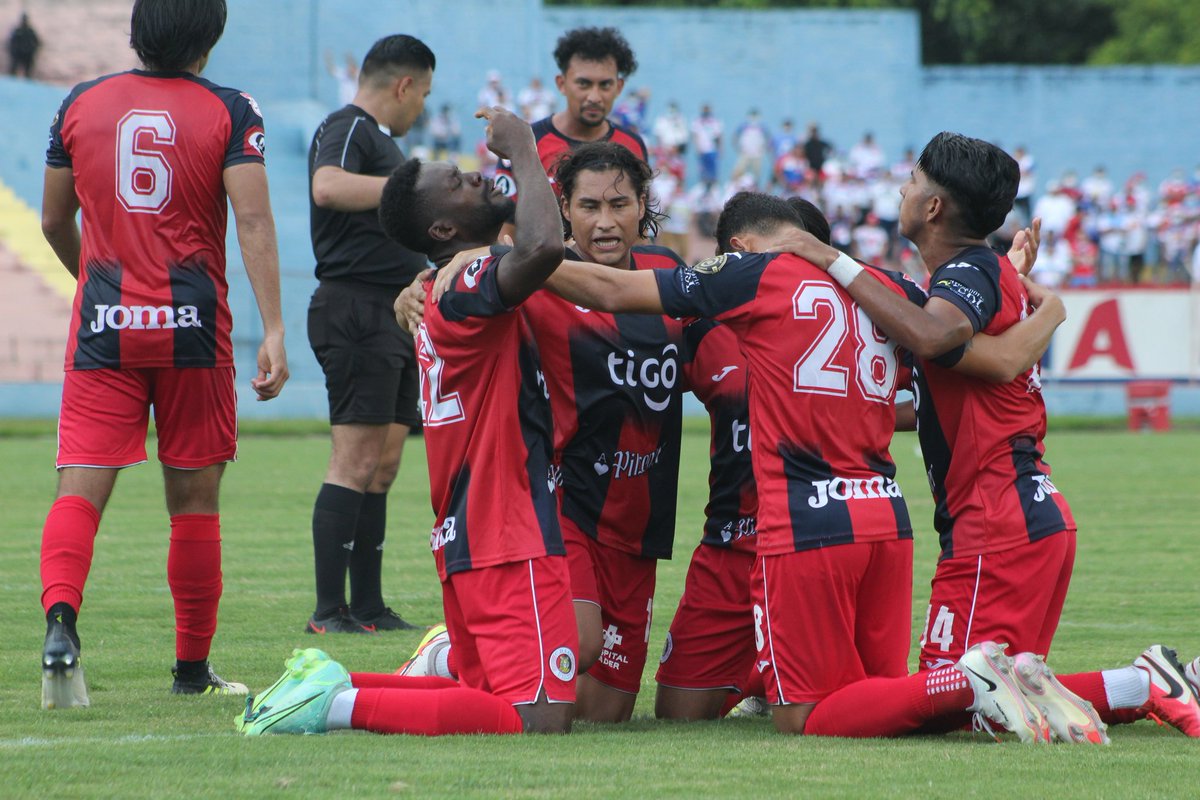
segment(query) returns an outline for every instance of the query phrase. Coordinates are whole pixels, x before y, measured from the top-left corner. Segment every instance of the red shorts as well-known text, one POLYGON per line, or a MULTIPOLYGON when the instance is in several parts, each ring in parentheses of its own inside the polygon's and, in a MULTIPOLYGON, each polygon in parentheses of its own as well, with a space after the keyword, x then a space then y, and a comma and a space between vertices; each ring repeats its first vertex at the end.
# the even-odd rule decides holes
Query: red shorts
POLYGON ((657 560, 632 555, 601 544, 568 526, 564 526, 563 536, 569 562, 572 598, 577 602, 589 602, 600 606, 604 640, 600 658, 587 672, 590 677, 612 688, 634 694, 639 691, 648 648, 656 574, 657 560))
POLYGON ((71 370, 65 372, 59 423, 57 467, 88 467, 121 468, 146 461, 146 440, 150 406, 154 408, 159 460, 163 465, 181 469, 197 469, 234 460, 237 453, 237 403, 234 385, 234 367, 216 368, 163 368, 71 370))
POLYGON ((777 704, 815 703, 842 687, 869 677, 900 677, 907 674, 907 658, 911 640, 912 540, 849 544, 756 559, 751 584, 758 668, 763 674, 769 702, 777 704))
POLYGON ((983 641, 1007 642, 1010 655, 1026 651, 1046 655, 1057 627, 1071 578, 1076 545, 1076 531, 1068 530, 1040 540, 997 553, 941 560, 931 583, 931 596, 922 637, 919 669, 933 669, 957 662, 968 648, 983 641))
POLYGON ((755 640, 750 585, 750 578, 755 558, 753 553, 700 544, 694 552, 687 574, 684 591, 667 636, 656 679, 659 684, 684 689, 729 689, 740 692, 755 660, 755 640))
POLYGON ((455 573, 443 581, 443 609, 462 685, 483 690, 517 705, 535 703, 543 690, 550 703, 574 703, 578 645, 578 631, 571 600, 567 563, 562 556, 549 556, 455 573))

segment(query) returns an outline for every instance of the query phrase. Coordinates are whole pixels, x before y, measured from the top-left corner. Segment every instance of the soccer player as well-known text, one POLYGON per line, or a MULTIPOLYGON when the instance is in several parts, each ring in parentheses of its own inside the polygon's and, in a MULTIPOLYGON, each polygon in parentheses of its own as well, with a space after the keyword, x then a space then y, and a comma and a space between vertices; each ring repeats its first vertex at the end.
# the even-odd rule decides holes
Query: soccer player
MULTIPOLYGON (((628 720, 633 711, 646 658, 658 559, 670 557, 674 539, 682 400, 681 350, 683 339, 681 323, 669 317, 592 313, 543 290, 527 299, 524 308, 537 341, 554 418, 556 478, 560 484, 560 519, 571 569, 571 585, 580 635, 580 679, 576 712, 581 719, 615 722, 628 720)), ((575 244, 568 256, 620 270, 674 269, 684 262, 670 249, 636 244, 654 231, 659 215, 650 203, 651 169, 631 151, 609 140, 583 144, 561 158, 557 171, 562 217, 575 244)), ((453 265, 438 275, 439 286, 455 274, 453 265)))
MULTIPOLYGON (((1076 527, 1068 505, 1052 481, 1049 467, 1043 460, 1046 417, 1037 365, 1000 385, 982 382, 944 368, 937 359, 968 341, 976 332, 997 333, 1014 325, 1027 313, 1026 291, 1009 261, 988 248, 983 239, 1001 224, 1012 205, 1019 180, 1018 164, 999 148, 981 140, 943 132, 928 142, 902 191, 900 233, 915 243, 932 277, 929 301, 923 305, 895 301, 887 287, 830 247, 813 242, 805 256, 844 286, 878 326, 917 356, 914 373, 919 435, 936 505, 934 523, 941 540, 941 555, 933 581, 920 657, 922 669, 934 670, 956 661, 976 642, 991 640, 1007 643, 1015 650, 1047 655, 1061 614, 1074 562, 1076 527)), ((1200 736, 1200 699, 1191 691, 1173 652, 1155 644, 1126 668, 1059 678, 1066 687, 1092 703, 1103 720, 1114 723, 1153 713, 1191 736, 1200 736)), ((1020 677, 1040 670, 1038 663, 1018 663, 1020 677)))
POLYGON ((397 324, 390 308, 397 293, 425 268, 426 259, 386 237, 376 216, 383 185, 404 158, 392 137, 405 134, 422 111, 430 90, 436 57, 425 44, 412 36, 399 34, 380 38, 364 57, 354 101, 328 116, 316 130, 309 151, 311 236, 319 284, 310 301, 307 336, 325 375, 330 409, 331 456, 313 508, 312 529, 316 584, 316 606, 304 629, 309 633, 363 633, 414 628, 385 604, 381 584, 388 492, 396 477, 408 430, 417 424, 418 367, 411 336, 397 324), (345 600, 347 571, 350 585, 350 603, 345 600))
MULTIPOLYGON (((290 661, 284 677, 248 709, 240 724, 248 734, 316 732, 343 727, 394 733, 565 732, 571 728, 579 640, 570 600, 569 574, 555 504, 556 481, 552 469, 552 421, 538 351, 523 304, 562 260, 563 244, 555 197, 542 175, 530 127, 509 111, 495 107, 478 112, 487 120, 488 148, 512 161, 515 175, 530 182, 514 205, 518 230, 512 251, 475 260, 436 303, 429 296, 416 340, 421 367, 421 402, 435 515, 431 544, 443 590, 443 606, 462 686, 445 679, 389 675, 353 679, 320 651, 306 651, 290 661)), ((381 198, 380 219, 386 234, 443 267, 456 253, 495 241, 502 223, 513 215, 514 203, 491 182, 447 162, 423 163, 415 159, 404 162, 388 180, 381 198)))
MULTIPOLYGON (((612 141, 627 148, 643 161, 648 161, 648 151, 642 138, 637 132, 609 120, 613 107, 623 88, 626 78, 637 70, 636 57, 623 35, 615 28, 582 27, 568 31, 557 40, 554 57, 560 72, 554 79, 566 102, 566 109, 532 123, 539 156, 547 175, 553 179, 559 159, 568 151, 585 142, 612 141)), ((515 177, 502 163, 495 180, 511 196, 517 191, 515 177)))
MULTIPOLYGON (((911 588, 911 525, 887 447, 896 418, 893 403, 901 369, 896 344, 881 333, 844 291, 812 264, 791 254, 758 253, 781 245, 797 228, 795 211, 783 200, 764 195, 749 195, 723 213, 738 252, 670 272, 628 273, 569 263, 561 266, 552 283, 555 291, 582 305, 608 311, 705 317, 722 321, 734 331, 750 366, 750 416, 756 444, 751 453, 759 496, 757 550, 751 584, 757 657, 774 710, 775 725, 781 732, 844 736, 893 735, 913 731, 933 722, 972 710, 1017 733, 1024 742, 1048 742, 1051 733, 1043 714, 1016 685, 1013 662, 994 641, 973 646, 951 667, 906 676, 911 588)), ((889 292, 922 303, 921 290, 897 274, 866 267, 889 292)), ((1041 666, 1036 689, 1076 702, 1041 666)), ((1101 741, 1104 732, 1093 728, 1091 741, 1101 741)))
POLYGON ((236 396, 225 269, 226 199, 232 204, 240 246, 265 331, 251 385, 261 401, 277 397, 288 376, 280 302, 277 247, 263 160, 263 122, 256 103, 246 93, 212 84, 199 76, 226 23, 225 0, 136 0, 132 9, 130 42, 143 67, 77 85, 64 101, 51 125, 42 211, 43 232, 61 262, 78 281, 67 348, 56 464, 60 474, 57 494, 43 528, 41 571, 47 630, 43 654, 43 707, 88 705, 76 626, 100 518, 122 468, 144 462, 149 407, 153 405, 171 530, 167 569, 176 618, 176 660, 172 692, 187 694, 246 694, 246 686, 220 679, 207 663, 222 589, 218 495, 225 464, 236 457, 236 396), (82 208, 82 235, 74 219, 82 208))

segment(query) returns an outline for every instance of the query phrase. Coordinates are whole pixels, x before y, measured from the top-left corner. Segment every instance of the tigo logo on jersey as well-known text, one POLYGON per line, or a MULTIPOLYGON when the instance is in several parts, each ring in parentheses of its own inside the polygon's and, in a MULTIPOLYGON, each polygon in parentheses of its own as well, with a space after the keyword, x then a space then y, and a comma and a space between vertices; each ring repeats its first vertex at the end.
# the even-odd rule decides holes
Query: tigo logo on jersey
POLYGON ((149 330, 203 327, 197 307, 192 305, 181 306, 177 309, 170 306, 130 306, 97 304, 94 308, 96 317, 90 323, 89 327, 92 332, 99 334, 107 329, 122 330, 149 330))
POLYGON ((643 392, 643 400, 650 409, 657 412, 665 411, 669 406, 678 375, 678 366, 676 358, 678 347, 674 344, 669 344, 664 347, 660 358, 652 357, 640 360, 634 351, 627 349, 625 358, 615 353, 609 353, 607 363, 610 379, 616 385, 660 390, 655 393, 659 397, 652 397, 649 391, 643 392))
POLYGON ((552 672, 556 677, 565 682, 574 679, 576 672, 576 661, 574 653, 567 647, 559 647, 550 654, 549 665, 552 672))
POLYGON ((825 507, 830 500, 843 501, 866 499, 878 499, 886 497, 897 498, 902 497, 901 489, 895 481, 880 474, 869 479, 849 479, 838 477, 829 480, 813 481, 812 485, 816 491, 816 496, 808 498, 808 503, 813 509, 825 507))
POLYGON ((441 526, 434 527, 431 533, 431 550, 436 551, 444 547, 449 543, 454 541, 456 537, 456 519, 453 515, 445 518, 441 526))

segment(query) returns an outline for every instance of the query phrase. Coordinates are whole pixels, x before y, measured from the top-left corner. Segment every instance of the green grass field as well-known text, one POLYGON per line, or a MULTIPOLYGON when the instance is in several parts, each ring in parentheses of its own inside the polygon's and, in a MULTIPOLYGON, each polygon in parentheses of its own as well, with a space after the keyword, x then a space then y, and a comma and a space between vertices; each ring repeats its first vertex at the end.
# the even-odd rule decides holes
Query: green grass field
MULTIPOLYGON (((54 490, 54 439, 36 426, 17 426, 1 439, 0 584, 11 623, 0 658, 0 798, 395 797, 578 797, 582 798, 839 796, 854 797, 1128 797, 1200 795, 1200 742, 1148 722, 1112 729, 1112 748, 1028 747, 969 735, 862 741, 781 737, 765 719, 670 725, 653 720, 653 664, 648 666, 634 722, 614 728, 578 724, 570 737, 389 737, 358 733, 246 740, 231 725, 242 704, 235 698, 173 697, 169 692, 173 647, 171 603, 165 580, 167 525, 158 470, 153 462, 122 475, 100 531, 80 623, 92 708, 47 712, 39 710, 39 655, 45 627, 39 605, 38 552, 41 526, 54 490)), ((1081 529, 1075 576, 1051 662, 1061 673, 1123 665, 1154 641, 1166 642, 1188 659, 1200 652, 1200 504, 1196 483, 1200 431, 1156 435, 1058 430, 1047 440, 1056 485, 1070 499, 1081 529)), ((240 461, 226 472, 223 506, 225 591, 212 659, 219 673, 260 690, 276 678, 293 647, 320 645, 353 670, 392 671, 407 657, 419 634, 313 638, 300 633, 312 603, 310 510, 329 450, 324 435, 243 434, 240 461)), ((428 549, 429 510, 422 440, 413 439, 392 498, 384 587, 390 603, 410 619, 431 625, 440 619, 440 593, 428 549)), ((706 489, 707 430, 691 423, 685 441, 676 558, 660 567, 651 654, 658 653, 679 595, 688 557, 698 539, 706 489)), ((937 546, 930 529, 931 507, 913 435, 901 435, 892 448, 918 530, 913 627, 922 622, 937 546)))

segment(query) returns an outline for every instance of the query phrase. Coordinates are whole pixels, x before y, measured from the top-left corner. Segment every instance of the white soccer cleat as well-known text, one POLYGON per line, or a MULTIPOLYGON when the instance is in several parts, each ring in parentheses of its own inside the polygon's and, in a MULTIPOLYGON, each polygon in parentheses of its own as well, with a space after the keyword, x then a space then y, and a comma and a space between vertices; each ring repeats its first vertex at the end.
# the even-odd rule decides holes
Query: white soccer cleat
POLYGON ((1185 676, 1197 694, 1200 695, 1200 657, 1198 657, 1185 666, 1185 676))
POLYGON ((414 677, 419 676, 436 676, 435 659, 440 652, 451 645, 447 627, 442 623, 429 629, 407 661, 396 671, 397 675, 414 677))
POLYGON ((769 706, 765 697, 753 696, 746 696, 729 711, 726 716, 731 718, 746 717, 764 717, 769 715, 769 706))
POLYGON ((1190 663, 1186 669, 1179 664, 1175 651, 1157 644, 1148 648, 1133 662, 1133 666, 1146 672, 1149 677, 1149 699, 1142 709, 1160 724, 1170 724, 1189 737, 1200 738, 1200 689, 1196 684, 1197 673, 1200 669, 1200 658, 1190 663))
POLYGON ((1030 703, 1042 712, 1053 733, 1059 740, 1070 743, 1110 744, 1105 725, 1097 715, 1092 704, 1067 689, 1055 676, 1041 656, 1029 652, 1017 654, 1013 659, 1013 672, 1019 688, 1030 703))
POLYGON ((1012 659, 1004 654, 1005 646, 993 642, 984 642, 970 648, 955 665, 966 676, 975 694, 973 705, 968 709, 1016 734, 1023 743, 1041 744, 1050 742, 1050 728, 1043 713, 1027 700, 1018 686, 1013 672, 1012 659))

